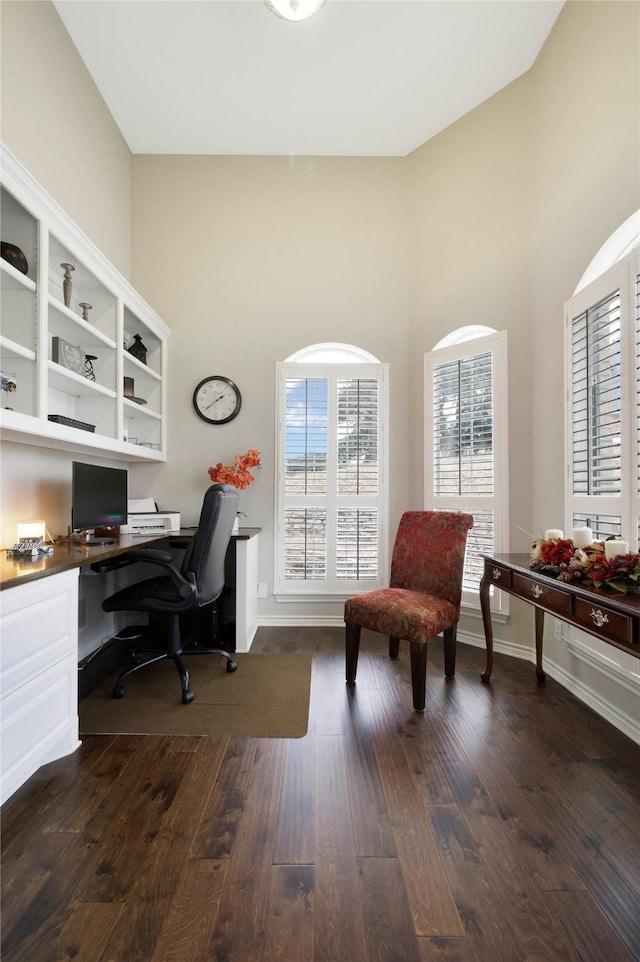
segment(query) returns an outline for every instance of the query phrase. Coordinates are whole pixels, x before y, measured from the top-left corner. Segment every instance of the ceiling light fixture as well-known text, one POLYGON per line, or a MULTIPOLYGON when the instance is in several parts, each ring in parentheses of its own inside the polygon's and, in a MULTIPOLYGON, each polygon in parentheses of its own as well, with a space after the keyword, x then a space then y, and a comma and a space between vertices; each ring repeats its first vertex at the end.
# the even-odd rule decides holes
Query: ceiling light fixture
POLYGON ((266 6, 275 14, 284 19, 295 22, 309 19, 315 15, 320 9, 325 4, 326 0, 264 0, 266 6))

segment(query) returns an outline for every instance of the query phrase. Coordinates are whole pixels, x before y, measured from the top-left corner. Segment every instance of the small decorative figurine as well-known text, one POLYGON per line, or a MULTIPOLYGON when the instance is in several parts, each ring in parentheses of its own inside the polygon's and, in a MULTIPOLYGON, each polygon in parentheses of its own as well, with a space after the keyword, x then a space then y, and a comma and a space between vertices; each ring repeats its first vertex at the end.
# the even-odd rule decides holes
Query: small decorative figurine
POLYGON ((128 349, 128 353, 146 365, 146 361, 147 349, 143 343, 139 334, 135 334, 133 338, 133 342, 128 349))
POLYGON ((66 263, 62 263, 60 266, 64 269, 63 290, 64 303, 66 307, 70 307, 71 303, 72 287, 71 272, 75 270, 74 264, 66 263))
POLYGON ((92 363, 92 361, 97 359, 98 356, 87 354, 85 356, 85 377, 89 380, 95 382, 96 378, 92 363))

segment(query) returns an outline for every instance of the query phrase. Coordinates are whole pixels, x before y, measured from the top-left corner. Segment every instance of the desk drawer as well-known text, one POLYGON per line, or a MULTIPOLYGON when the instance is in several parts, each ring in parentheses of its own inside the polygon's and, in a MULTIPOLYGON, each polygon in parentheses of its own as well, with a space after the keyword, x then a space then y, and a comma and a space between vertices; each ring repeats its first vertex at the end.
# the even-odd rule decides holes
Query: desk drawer
POLYGON ((510 570, 495 562, 487 560, 485 563, 485 573, 491 583, 500 588, 507 590, 511 588, 511 580, 512 574, 510 570))
POLYGON ((615 642, 630 646, 633 641, 633 618, 611 609, 604 604, 599 604, 598 599, 590 602, 576 597, 575 601, 574 614, 575 621, 605 640, 609 639, 615 642))
POLYGON ((571 597, 569 593, 558 588, 541 583, 518 573, 514 571, 512 581, 512 591, 524 599, 560 616, 571 614, 571 597))

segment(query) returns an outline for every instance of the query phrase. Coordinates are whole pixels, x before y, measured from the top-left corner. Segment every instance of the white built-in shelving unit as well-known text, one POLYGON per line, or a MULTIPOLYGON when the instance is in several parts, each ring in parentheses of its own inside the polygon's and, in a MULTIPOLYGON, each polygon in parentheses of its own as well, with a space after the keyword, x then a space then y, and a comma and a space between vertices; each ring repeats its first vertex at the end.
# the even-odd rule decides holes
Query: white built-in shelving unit
POLYGON ((0 227, 2 240, 20 248, 28 263, 25 274, 7 259, 0 259, 0 369, 4 377, 14 382, 17 389, 0 395, 0 438, 79 452, 107 453, 111 457, 131 461, 166 461, 166 416, 167 340, 171 330, 22 166, 4 147, 0 147, 1 193, 0 227), (137 333, 147 350, 145 363, 127 351, 137 333), (65 305, 63 264, 71 264, 71 298, 65 305), (125 394, 125 379, 133 379, 133 399, 125 394))

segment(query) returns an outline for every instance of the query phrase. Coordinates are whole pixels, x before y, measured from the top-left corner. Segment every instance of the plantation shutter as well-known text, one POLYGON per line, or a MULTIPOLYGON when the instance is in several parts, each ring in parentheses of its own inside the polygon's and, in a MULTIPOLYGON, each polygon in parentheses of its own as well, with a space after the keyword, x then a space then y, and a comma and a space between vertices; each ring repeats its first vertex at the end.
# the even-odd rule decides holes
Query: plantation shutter
POLYGON ((573 490, 575 494, 619 494, 621 482, 620 448, 621 440, 620 408, 621 394, 620 291, 618 290, 572 319, 572 437, 573 490))
POLYGON ((463 603, 477 607, 479 583, 483 572, 483 555, 504 549, 502 540, 505 527, 507 490, 506 471, 506 400, 496 400, 503 397, 506 384, 506 336, 503 332, 434 351, 426 356, 425 377, 425 504, 428 508, 465 511, 474 515, 474 526, 469 533, 463 578, 463 603))
POLYGON ((385 568, 381 557, 382 425, 384 370, 383 365, 304 365, 293 363, 281 365, 281 391, 283 416, 280 428, 280 449, 283 453, 283 478, 278 488, 279 526, 277 551, 278 591, 295 593, 342 593, 345 597, 360 586, 370 588, 380 583, 385 568))
POLYGON ((630 254, 568 301, 565 309, 567 332, 567 381, 569 408, 567 420, 567 449, 568 465, 567 498, 568 509, 567 528, 589 525, 597 541, 612 536, 626 540, 634 551, 638 543, 638 516, 640 505, 640 443, 639 439, 640 405, 639 383, 640 353, 640 292, 636 264, 638 254, 630 254))

